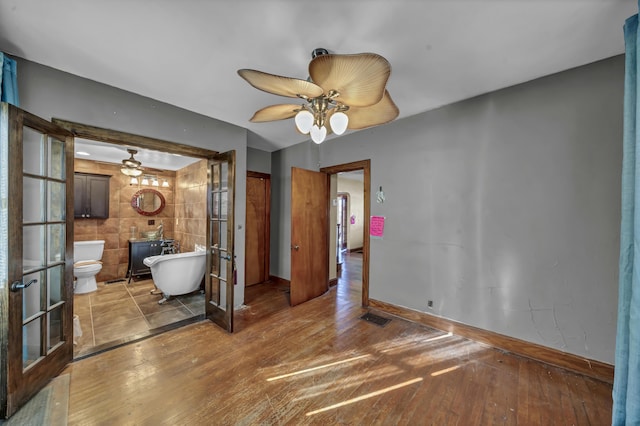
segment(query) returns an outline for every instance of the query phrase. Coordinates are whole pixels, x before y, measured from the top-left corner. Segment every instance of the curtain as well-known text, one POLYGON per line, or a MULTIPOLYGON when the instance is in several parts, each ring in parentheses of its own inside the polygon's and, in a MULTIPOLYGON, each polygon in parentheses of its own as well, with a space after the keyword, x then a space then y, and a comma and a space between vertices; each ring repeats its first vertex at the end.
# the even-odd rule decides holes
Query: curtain
POLYGON ((0 101, 7 102, 19 107, 18 87, 17 82, 17 66, 16 61, 10 58, 4 53, 0 52, 0 101))
POLYGON ((640 133, 638 127, 640 120, 640 100, 638 96, 638 72, 640 64, 638 62, 638 14, 627 19, 624 26, 625 52, 625 79, 623 143, 621 241, 619 271, 618 315, 616 343, 612 420, 612 425, 640 425, 640 166, 640 133), (636 203, 639 208, 635 209, 636 203))

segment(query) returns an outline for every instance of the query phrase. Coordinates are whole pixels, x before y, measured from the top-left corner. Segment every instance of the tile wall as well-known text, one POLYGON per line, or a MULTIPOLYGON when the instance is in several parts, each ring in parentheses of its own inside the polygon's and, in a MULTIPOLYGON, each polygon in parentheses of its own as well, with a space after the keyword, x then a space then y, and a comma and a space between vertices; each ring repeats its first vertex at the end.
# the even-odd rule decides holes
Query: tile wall
POLYGON ((207 160, 202 160, 177 171, 175 178, 176 183, 175 190, 175 219, 174 223, 175 235, 175 239, 180 241, 180 248, 182 252, 195 251, 195 244, 205 245, 207 218, 206 205, 207 195, 206 191, 207 187, 208 171, 207 160))
POLYGON ((110 175, 110 196, 109 219, 88 219, 76 218, 74 222, 74 241, 81 241, 101 239, 105 240, 105 246, 102 259, 103 265, 101 272, 95 277, 99 282, 126 277, 128 262, 128 241, 131 236, 131 227, 135 226, 138 232, 156 229, 162 221, 164 228, 164 235, 171 238, 174 234, 175 199, 176 172, 171 171, 153 172, 160 180, 167 179, 170 188, 153 187, 164 195, 166 203, 164 210, 156 216, 142 216, 131 205, 131 200, 133 196, 139 189, 152 187, 130 184, 130 178, 121 173, 119 165, 97 162, 88 160, 76 159, 74 163, 74 171, 105 175, 110 175), (149 220, 155 221, 154 225, 149 225, 149 220))

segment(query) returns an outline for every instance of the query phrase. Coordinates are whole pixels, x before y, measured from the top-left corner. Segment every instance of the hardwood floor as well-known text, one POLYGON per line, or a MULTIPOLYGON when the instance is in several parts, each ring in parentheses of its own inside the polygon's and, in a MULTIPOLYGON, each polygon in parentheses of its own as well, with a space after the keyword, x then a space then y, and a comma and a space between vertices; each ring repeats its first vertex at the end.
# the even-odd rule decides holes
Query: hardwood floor
POLYGON ((288 307, 288 288, 267 283, 247 288, 246 307, 236 313, 237 332, 230 335, 208 322, 200 322, 72 363, 62 374, 71 374, 69 413, 69 425, 117 424, 182 425, 378 424, 393 425, 485 425, 489 424, 528 425, 610 425, 611 409, 611 385, 557 368, 499 351, 490 347, 395 317, 384 328, 359 318, 368 311, 360 306, 357 258, 353 257, 351 266, 354 279, 349 279, 349 266, 343 269, 343 278, 326 294, 293 308, 288 307))

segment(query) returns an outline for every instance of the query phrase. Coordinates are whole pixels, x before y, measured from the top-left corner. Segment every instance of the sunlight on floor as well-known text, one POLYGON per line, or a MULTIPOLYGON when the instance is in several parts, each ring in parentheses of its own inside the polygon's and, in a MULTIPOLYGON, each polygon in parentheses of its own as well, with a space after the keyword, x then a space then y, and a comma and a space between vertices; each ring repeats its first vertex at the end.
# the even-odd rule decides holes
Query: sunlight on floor
MULTIPOLYGON (((460 369, 473 354, 484 349, 483 345, 455 336, 450 332, 435 332, 424 335, 401 336, 371 345, 362 355, 354 354, 349 358, 333 361, 336 358, 328 354, 312 360, 307 360, 307 365, 320 364, 306 368, 300 368, 290 372, 265 378, 268 383, 286 379, 298 384, 296 394, 291 398, 291 402, 306 401, 311 404, 323 401, 332 402, 330 395, 339 389, 343 392, 350 387, 355 394, 359 388, 364 394, 308 412, 305 416, 311 416, 352 404, 423 381, 424 377, 418 377, 405 381, 413 370, 427 368, 432 371, 425 371, 425 376, 437 377, 460 369), (376 385, 380 386, 398 381, 401 383, 370 392, 376 385), (374 369, 367 369, 367 364, 383 362, 374 369), (345 368, 354 370, 351 374, 345 368)), ((296 362, 297 366, 304 366, 303 362, 296 362)), ((279 369, 284 366, 272 366, 279 369)))
POLYGON ((367 399, 404 387, 408 386, 415 383, 420 382, 424 379, 419 377, 408 381, 392 386, 373 392, 354 398, 316 410, 312 411, 306 413, 306 416, 310 416, 337 408, 367 399))
POLYGON ((456 370, 460 368, 460 365, 456 365, 456 366, 451 367, 441 370, 431 373, 431 376, 434 377, 456 370))
POLYGON ((350 362, 369 357, 371 355, 363 355, 352 358, 323 365, 302 370, 270 378, 267 379, 267 381, 273 381, 302 374, 338 365, 350 362))

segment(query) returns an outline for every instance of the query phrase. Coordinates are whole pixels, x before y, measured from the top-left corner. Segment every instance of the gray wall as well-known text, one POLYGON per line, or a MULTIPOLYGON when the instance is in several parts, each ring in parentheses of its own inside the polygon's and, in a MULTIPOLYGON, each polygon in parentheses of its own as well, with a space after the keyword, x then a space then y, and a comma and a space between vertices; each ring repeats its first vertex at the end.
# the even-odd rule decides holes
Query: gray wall
MULTIPOLYGON (((58 118, 95 126, 146 136, 222 152, 232 150, 236 150, 236 191, 235 218, 236 222, 235 245, 238 265, 244 265, 244 251, 245 239, 244 230, 246 203, 246 163, 247 131, 242 128, 170 105, 34 63, 26 60, 18 59, 18 77, 21 108, 45 119, 58 118)), ((238 290, 244 288, 244 268, 238 268, 238 284, 236 288, 235 301, 236 307, 244 301, 244 293, 238 290)))
POLYGON ((371 239, 370 298, 450 319, 581 356, 613 364, 616 328, 622 141, 622 115, 624 59, 620 56, 461 102, 440 109, 328 141, 317 147, 309 141, 273 154, 272 173, 273 190, 271 264, 272 274, 286 278, 290 277, 290 166, 312 169, 371 158, 372 165, 372 215, 386 216, 384 239, 371 239), (382 185, 387 199, 384 204, 375 203, 375 190, 382 185), (427 308, 427 300, 434 300, 433 309, 427 308))
POLYGON ((271 154, 272 153, 252 148, 247 148, 247 170, 257 172, 268 174, 272 173, 271 172, 271 154))

